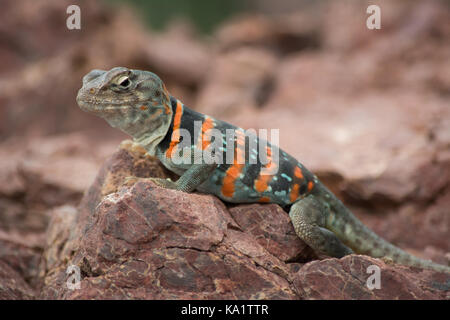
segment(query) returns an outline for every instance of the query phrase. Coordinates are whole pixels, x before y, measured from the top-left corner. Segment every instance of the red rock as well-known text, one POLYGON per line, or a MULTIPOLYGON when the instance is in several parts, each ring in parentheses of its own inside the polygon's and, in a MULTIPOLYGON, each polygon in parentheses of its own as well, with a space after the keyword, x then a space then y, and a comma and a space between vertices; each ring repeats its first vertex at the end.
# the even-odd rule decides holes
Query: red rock
POLYGON ((388 265, 380 260, 364 256, 351 255, 340 259, 328 259, 307 264, 295 276, 294 285, 303 299, 394 299, 449 299, 449 289, 447 283, 450 277, 447 273, 438 273, 427 270, 419 270, 397 265, 393 266, 388 265), (367 271, 372 264, 380 268, 380 289, 370 290, 367 284, 369 276, 374 275, 373 271, 367 271))
POLYGON ((125 137, 102 120, 82 112, 76 104, 76 92, 80 88, 83 75, 93 69, 109 69, 116 65, 149 70, 162 76, 169 90, 185 93, 184 101, 190 104, 189 98, 196 89, 206 73, 211 54, 209 47, 200 37, 188 32, 186 25, 173 27, 162 34, 150 32, 131 10, 123 6, 112 8, 97 0, 82 3, 82 29, 69 31, 66 27, 66 8, 73 3, 69 0, 36 2, 28 0, 19 2, 6 0, 1 2, 4 9, 0 14, 0 31, 2 35, 0 53, 0 94, 0 140, 19 135, 23 137, 42 136, 84 130, 89 130, 94 138, 99 133, 105 137, 125 137), (59 83, 58 90, 53 84, 59 83))
POLYGON ((166 31, 162 34, 152 34, 147 41, 148 45, 144 46, 143 50, 147 64, 152 65, 151 70, 159 75, 171 89, 171 85, 182 85, 191 87, 197 85, 203 81, 212 61, 210 50, 206 44, 199 39, 193 30, 193 26, 187 21, 175 21, 169 25, 166 31))
POLYGON ((126 141, 118 151, 107 160, 94 183, 86 194, 79 208, 62 207, 54 212, 47 235, 47 244, 41 269, 43 283, 40 298, 49 299, 284 299, 315 299, 319 298, 338 299, 447 299, 445 285, 449 275, 395 265, 388 265, 379 260, 363 256, 352 256, 300 264, 317 258, 294 234, 286 213, 275 205, 240 205, 228 210, 222 202, 212 195, 192 194, 156 187, 153 183, 143 180, 134 184, 123 184, 124 176, 137 174, 142 177, 165 174, 158 163, 143 153, 142 149, 126 141), (372 264, 379 265, 382 276, 382 290, 372 292, 365 286, 368 276, 365 269, 372 264), (67 277, 66 270, 69 265, 77 265, 81 271, 81 289, 69 290, 66 285, 67 277), (287 259, 295 263, 286 263, 287 259))
MULTIPOLYGON (((43 298, 136 298, 156 299, 179 298, 247 298, 296 298, 288 280, 288 269, 282 261, 272 255, 252 236, 241 231, 220 200, 212 196, 186 193, 158 188, 149 182, 139 182, 131 187, 120 187, 121 181, 117 177, 122 176, 127 172, 136 172, 142 152, 130 151, 131 145, 126 143, 103 167, 95 183, 86 195, 78 212, 61 211, 53 216, 49 231, 44 263, 45 268, 41 270, 45 280, 42 294, 43 298), (67 278, 65 271, 70 264, 78 265, 82 271, 83 277, 80 290, 69 291, 64 284, 67 278), (115 174, 117 178, 111 178, 110 174, 115 174)), ((152 169, 141 170, 140 175, 147 176, 152 169)))
POLYGON ((285 262, 298 260, 301 258, 307 261, 315 257, 310 248, 302 241, 296 235, 289 217, 284 210, 277 205, 273 204, 266 205, 254 204, 249 205, 240 205, 232 208, 228 211, 241 229, 255 237, 260 245, 277 258, 285 262))
POLYGON ((253 108, 253 111, 264 102, 270 89, 273 74, 273 70, 277 67, 277 61, 274 54, 266 50, 243 47, 221 55, 216 59, 206 79, 205 85, 199 93, 195 106, 196 110, 218 118, 225 118, 230 115, 235 114, 241 114, 242 109, 253 108))
POLYGON ((251 15, 242 15, 232 19, 218 29, 216 36, 218 43, 219 50, 224 51, 229 51, 241 47, 257 47, 272 51, 278 55, 286 55, 291 53, 309 49, 316 49, 320 44, 320 36, 318 32, 320 21, 316 10, 309 10, 306 8, 303 10, 295 10, 295 12, 290 14, 275 15, 269 16, 253 14, 251 15))
POLYGON ((9 265, 1 260, 0 261, 0 300, 26 300, 35 298, 35 294, 30 287, 16 271, 9 265))
POLYGON ((88 188, 104 158, 116 149, 116 143, 106 142, 100 143, 92 141, 87 135, 74 133, 74 134, 32 139, 26 142, 16 139, 9 140, 0 146, 0 181, 6 181, 10 183, 0 183, 0 228, 7 230, 14 230, 24 232, 44 232, 47 226, 49 210, 54 207, 66 204, 76 205, 80 200, 84 192, 88 188))
MULTIPOLYGON (((43 237, 30 234, 22 235, 15 232, 5 232, 0 229, 0 262, 10 267, 15 272, 8 275, 9 279, 19 279, 17 285, 27 292, 32 289, 35 289, 38 285, 38 274, 41 254, 44 246, 44 239, 43 237), (26 286, 21 285, 26 282, 26 286)), ((3 272, 9 272, 5 266, 3 272)), ((34 291, 32 296, 35 296, 34 291)))

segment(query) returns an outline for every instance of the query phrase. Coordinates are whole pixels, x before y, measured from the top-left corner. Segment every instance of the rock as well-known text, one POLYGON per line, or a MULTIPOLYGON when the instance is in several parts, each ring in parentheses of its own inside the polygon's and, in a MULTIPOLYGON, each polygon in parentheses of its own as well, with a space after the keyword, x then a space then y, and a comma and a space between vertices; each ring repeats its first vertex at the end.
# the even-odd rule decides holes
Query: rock
POLYGON ((292 227, 291 221, 285 211, 277 205, 273 204, 263 205, 255 204, 249 205, 241 205, 234 207, 229 210, 230 214, 242 230, 252 235, 258 242, 262 246, 269 252, 280 260, 285 262, 292 261, 298 261, 302 259, 305 261, 309 261, 316 257, 311 249, 302 241, 298 237, 292 227))
POLYGON ((406 203, 394 209, 386 208, 374 209, 370 212, 362 212, 358 210, 359 216, 363 222, 378 234, 382 235, 387 240, 401 247, 408 249, 414 254, 421 257, 434 260, 439 263, 444 264, 449 264, 450 260, 444 257, 450 250, 450 244, 448 240, 448 236, 450 228, 450 217, 448 213, 448 209, 450 204, 450 189, 447 187, 441 194, 437 194, 432 204, 427 205, 415 205, 411 203, 406 203), (430 255, 423 251, 427 249, 438 254, 430 255))
POLYGON ((387 264, 377 259, 354 255, 339 259, 316 260, 317 256, 296 236, 286 213, 276 205, 236 205, 228 208, 214 196, 194 193, 190 194, 158 187, 150 181, 142 179, 133 184, 123 183, 126 176, 148 177, 152 176, 167 177, 167 173, 155 159, 144 154, 143 149, 129 141, 122 143, 120 149, 107 160, 78 208, 61 206, 53 214, 47 234, 47 242, 40 271, 42 282, 40 298, 47 299, 276 299, 315 299, 319 298, 338 299, 412 299, 416 298, 435 299, 447 298, 449 275, 420 269, 387 264), (365 286, 368 276, 366 268, 374 264, 380 267, 382 278, 382 289, 371 291, 365 286), (68 267, 73 265, 79 267, 81 279, 80 289, 69 290, 66 285, 68 267))
POLYGON ((39 285, 38 275, 41 256, 45 240, 41 235, 31 234, 21 234, 14 231, 6 232, 0 229, 0 300, 14 300, 35 299, 37 295, 37 288, 39 285))
POLYGON ((229 21, 218 30, 216 34, 219 50, 223 52, 231 51, 240 47, 255 47, 270 51, 278 55, 287 55, 291 53, 306 50, 317 49, 320 45, 320 36, 318 32, 318 28, 320 24, 316 10, 307 10, 297 10, 293 13, 289 14, 267 16, 255 14, 249 15, 240 15, 229 21))
POLYGON ((9 10, 0 13, 0 33, 2 33, 0 55, 0 141, 18 135, 24 138, 64 133, 88 129, 94 137, 100 134, 105 137, 124 139, 124 135, 108 126, 106 122, 81 111, 76 104, 76 94, 81 85, 81 78, 92 69, 110 69, 116 66, 121 66, 152 71, 163 77, 169 90, 174 93, 182 93, 187 104, 191 102, 189 98, 197 89, 207 71, 211 55, 208 44, 193 33, 188 32, 186 25, 175 24, 162 34, 149 31, 130 9, 124 6, 112 8, 97 0, 82 3, 82 29, 69 31, 66 27, 66 8, 73 3, 68 0, 57 1, 45 0, 38 3, 28 0, 17 2, 10 0, 4 0, 1 5, 9 10), (60 84, 56 91, 55 83, 60 84))
POLYGON ((35 298, 35 294, 30 287, 16 271, 4 261, 0 260, 0 300, 26 300, 35 298))
POLYGON ((209 72, 204 86, 200 92, 196 103, 196 107, 200 112, 208 114, 218 118, 225 118, 230 115, 235 114, 241 114, 242 110, 251 108, 255 113, 255 109, 264 103, 271 89, 273 73, 273 71, 277 66, 277 61, 274 54, 266 50, 257 49, 249 47, 242 47, 219 56, 209 72))
POLYGON ((427 300, 432 299, 450 299, 449 275, 444 273, 438 273, 428 270, 420 270, 397 265, 389 265, 378 259, 374 259, 366 256, 351 255, 340 259, 329 259, 311 262, 303 267, 295 276, 294 284, 298 291, 301 298, 306 299, 351 299, 355 300, 380 299, 400 300, 411 299, 427 300), (367 282, 373 284, 372 280, 368 280, 369 276, 374 275, 373 271, 367 272, 369 266, 379 267, 380 273, 380 289, 369 289, 367 282))
POLYGON ((181 86, 194 87, 202 83, 212 61, 211 53, 207 45, 203 42, 193 30, 193 26, 187 21, 176 20, 169 25, 166 31, 162 34, 152 34, 147 41, 149 45, 144 46, 142 50, 150 71, 157 73, 164 80, 166 85, 170 88, 173 86, 181 86), (183 48, 183 50, 178 49, 183 48))
MULTIPOLYGON (((24 293, 36 288, 38 285, 38 276, 40 260, 45 240, 42 236, 31 234, 23 235, 16 232, 7 232, 0 230, 0 262, 4 272, 9 272, 7 267, 5 265, 9 266, 14 272, 8 275, 10 280, 15 279, 20 282, 17 282, 18 288, 21 287, 20 291, 24 293)), ((5 281, 3 284, 9 286, 5 281)), ((35 293, 33 291, 33 297, 35 297, 35 293)))
POLYGON ((25 142, 18 139, 9 140, 0 146, 0 181, 9 181, 9 183, 0 183, 0 229, 24 232, 44 232, 48 223, 48 215, 53 207, 63 205, 78 204, 84 192, 90 185, 100 165, 106 156, 112 152, 116 147, 114 142, 95 142, 86 135, 78 133, 73 134, 41 138, 38 137, 25 142))
MULTIPOLYGON (((268 252, 252 235, 241 230, 221 201, 210 195, 189 194, 157 187, 151 182, 142 181, 130 186, 121 186, 125 175, 154 176, 158 169, 155 162, 148 158, 145 162, 141 161, 143 153, 130 143, 123 143, 121 149, 111 157, 100 171, 96 181, 87 193, 78 211, 63 210, 53 216, 48 232, 47 247, 44 254, 45 259, 41 273, 45 279, 41 298, 78 299, 99 298, 132 298, 163 299, 176 298, 215 299, 219 298, 258 299, 262 298, 291 299, 296 297, 288 280, 289 268, 280 260, 268 252), (65 285, 66 277, 66 268, 72 264, 79 267, 83 277, 80 290, 69 291, 65 285)), ((280 232, 272 236, 274 226, 268 226, 266 233, 277 243, 280 232)), ((300 249, 305 247, 298 245, 298 239, 291 239, 292 246, 300 249)), ((283 245, 288 246, 287 239, 280 239, 285 243, 268 246, 277 248, 283 245)), ((291 225, 289 233, 294 232, 291 225)), ((241 223, 247 223, 242 217, 241 223)))

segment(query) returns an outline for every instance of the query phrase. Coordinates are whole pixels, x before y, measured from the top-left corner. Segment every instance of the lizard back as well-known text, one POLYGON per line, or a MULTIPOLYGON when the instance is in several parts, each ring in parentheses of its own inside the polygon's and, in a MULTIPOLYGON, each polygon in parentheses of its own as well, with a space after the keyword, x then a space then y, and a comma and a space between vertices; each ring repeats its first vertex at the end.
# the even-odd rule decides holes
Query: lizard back
POLYGON ((218 167, 209 178, 196 189, 202 192, 211 193, 228 202, 237 203, 268 202, 276 203, 285 206, 290 205, 300 197, 312 191, 317 180, 314 175, 293 157, 276 146, 254 135, 248 134, 242 129, 228 123, 197 112, 187 107, 178 99, 171 96, 170 100, 173 111, 171 124, 166 135, 158 146, 156 155, 167 168, 181 175, 187 170, 194 160, 194 152, 201 153, 215 141, 221 150, 220 161, 218 167), (182 139, 182 130, 190 133, 188 139, 182 139), (187 159, 185 164, 175 161, 174 157, 187 159), (212 129, 216 129, 214 137, 208 137, 208 132, 212 129), (227 132, 234 132, 231 139, 227 138, 227 132), (190 150, 191 155, 181 155, 184 151, 190 150), (261 158, 260 150, 265 152, 261 158), (264 164, 260 159, 267 159, 264 164))

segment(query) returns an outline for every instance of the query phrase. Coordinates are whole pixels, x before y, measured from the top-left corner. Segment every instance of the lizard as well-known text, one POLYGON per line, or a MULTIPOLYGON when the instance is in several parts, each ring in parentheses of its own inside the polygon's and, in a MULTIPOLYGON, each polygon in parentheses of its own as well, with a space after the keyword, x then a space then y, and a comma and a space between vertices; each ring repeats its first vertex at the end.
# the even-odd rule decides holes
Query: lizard
POLYGON ((229 203, 277 203, 288 213, 296 234, 309 246, 318 253, 337 258, 356 253, 382 258, 404 265, 432 269, 442 272, 450 272, 450 267, 416 257, 397 247, 380 237, 367 227, 311 172, 292 156, 273 145, 254 136, 246 135, 243 129, 188 108, 181 101, 170 95, 162 80, 155 73, 121 67, 114 67, 110 71, 94 69, 83 77, 83 84, 77 95, 77 103, 82 110, 103 118, 113 127, 117 128, 129 135, 152 156, 157 157, 165 167, 179 176, 177 181, 158 178, 146 178, 163 187, 188 192, 198 191, 202 193, 212 194, 229 203), (190 150, 201 152, 211 146, 213 139, 216 146, 221 146, 222 158, 212 158, 220 160, 233 150, 227 161, 211 161, 193 156, 194 152, 180 157, 180 153, 190 150), (261 148, 247 147, 252 142, 265 147, 267 161, 249 161, 259 155, 261 148), (214 138, 208 137, 208 131, 214 129, 215 133, 214 138), (186 137, 180 133, 184 131, 191 135, 186 137), (193 134, 196 127, 201 134, 193 134), (273 159, 277 153, 277 162, 273 159), (235 134, 227 136, 230 131, 235 134))

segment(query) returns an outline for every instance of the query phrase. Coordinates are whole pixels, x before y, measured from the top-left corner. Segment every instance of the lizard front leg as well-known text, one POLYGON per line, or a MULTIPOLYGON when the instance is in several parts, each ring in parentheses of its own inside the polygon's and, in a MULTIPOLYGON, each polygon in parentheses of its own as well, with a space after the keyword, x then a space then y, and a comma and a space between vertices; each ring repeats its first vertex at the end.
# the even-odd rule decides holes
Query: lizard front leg
POLYGON ((217 167, 217 164, 213 163, 214 164, 194 164, 185 172, 180 177, 175 183, 176 185, 176 189, 182 191, 187 192, 191 192, 195 190, 195 189, 209 178, 217 167))
POLYGON ((151 181, 160 186, 164 188, 171 189, 179 190, 185 192, 190 192, 194 191, 197 187, 209 178, 213 172, 217 168, 217 164, 193 164, 190 168, 183 173, 178 180, 174 182, 169 179, 155 178, 150 178, 128 177, 125 183, 128 184, 133 184, 139 181, 151 181))
POLYGON ((309 195, 304 198, 297 200, 292 206, 290 210, 289 215, 297 235, 311 247, 316 251, 334 257, 339 258, 354 252, 339 240, 334 233, 325 228, 327 217, 330 213, 328 208, 327 208, 318 200, 313 195, 309 195))

